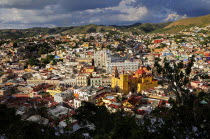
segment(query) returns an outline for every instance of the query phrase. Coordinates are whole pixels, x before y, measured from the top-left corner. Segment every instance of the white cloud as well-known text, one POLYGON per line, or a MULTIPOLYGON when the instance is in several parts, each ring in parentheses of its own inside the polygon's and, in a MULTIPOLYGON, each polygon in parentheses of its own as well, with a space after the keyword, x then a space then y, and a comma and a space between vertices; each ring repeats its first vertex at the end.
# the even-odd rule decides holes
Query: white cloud
MULTIPOLYGON (((131 5, 137 0, 123 0, 116 6, 105 8, 103 8, 89 9, 81 11, 68 12, 62 11, 62 7, 59 5, 48 5, 44 7, 45 8, 39 10, 37 9, 28 9, 8 8, 4 8, 0 9, 0 20, 2 24, 6 25, 7 23, 10 28, 12 23, 15 23, 15 26, 21 26, 17 28, 21 28, 24 26, 38 25, 45 26, 50 24, 51 26, 54 25, 63 25, 67 26, 74 25, 87 24, 91 23, 110 24, 120 22, 135 22, 143 19, 144 17, 148 12, 147 8, 142 6, 138 6, 134 7, 131 5)), ((9 3, 9 1, 4 2, 0 0, 0 4, 9 4, 9 3)), ((11 0, 10 4, 14 4, 17 0, 11 0)), ((20 0, 23 2, 31 2, 31 0, 20 0)))
MULTIPOLYGON (((89 20, 89 23, 96 23, 101 21, 101 20, 97 18, 98 19, 94 18, 96 19, 93 18, 89 20)), ((84 22, 83 21, 83 23, 84 23, 84 22)))
POLYGON ((27 28, 40 27, 49 27, 47 28, 57 27, 53 24, 43 24, 45 25, 37 24, 0 24, 0 29, 23 29, 27 28))
POLYGON ((133 7, 131 4, 137 1, 135 0, 125 0, 121 1, 117 7, 113 7, 109 9, 120 11, 119 12, 121 13, 117 15, 116 14, 116 18, 121 21, 138 21, 142 19, 146 14, 147 16, 148 11, 146 7, 141 6, 133 7))
POLYGON ((116 0, 103 0, 105 1, 97 0, 45 0, 0 0, 0 18, 1 28, 6 27, 7 23, 9 27, 15 27, 19 28, 37 26, 60 26, 81 25, 93 23, 108 25, 118 24, 129 24, 137 22, 155 22, 172 21, 184 18, 188 16, 193 16, 188 14, 195 8, 196 14, 203 14, 202 9, 203 7, 204 11, 209 11, 204 5, 208 6, 209 0, 192 0, 193 2, 189 3, 189 0, 178 0, 175 2, 169 2, 166 0, 116 0), (185 8, 189 10, 183 10, 182 6, 188 4, 192 5, 185 8), (201 3, 200 7, 197 3, 201 3))
MULTIPOLYGON (((69 12, 62 8, 62 6, 58 4, 50 5, 48 5, 41 9, 28 9, 8 8, 4 8, 0 9, 0 22, 5 25, 8 24, 9 27, 13 22, 17 27, 18 25, 22 28, 24 26, 38 25, 43 26, 49 25, 64 26, 77 25, 93 23, 103 24, 107 25, 114 24, 120 24, 118 23, 124 24, 144 21, 148 16, 152 17, 150 11, 145 6, 141 5, 137 5, 138 1, 139 0, 123 0, 116 6, 101 8, 90 9, 79 11, 73 11, 69 12)), ((33 0, 20 0, 20 1, 28 3, 32 1, 33 0)), ((3 4, 8 4, 8 1, 4 2, 0 0, 0 5, 3 4)), ((9 4, 13 4, 18 1, 16 0, 11 0, 9 4)))
POLYGON ((7 8, 9 9, 4 8, 2 9, 0 9, 0 19, 2 22, 3 23, 11 22, 15 22, 23 20, 23 16, 21 14, 20 10, 13 8, 7 8))
POLYGON ((4 23, 16 22, 21 23, 27 24, 28 23, 44 23, 57 20, 61 20, 65 18, 70 18, 71 16, 72 15, 68 13, 60 14, 56 14, 55 11, 53 11, 48 8, 46 8, 42 10, 26 10, 14 8, 5 8, 0 10, 0 20, 4 23))
POLYGON ((117 15, 118 19, 122 21, 138 21, 142 19, 148 12, 147 8, 145 7, 140 7, 136 8, 128 7, 126 11, 124 8, 123 12, 124 10, 124 14, 117 15))
POLYGON ((167 18, 166 18, 162 21, 175 21, 181 19, 187 18, 187 17, 186 13, 185 15, 179 15, 176 13, 171 13, 169 14, 168 14, 167 18))
POLYGON ((21 5, 23 5, 28 4, 32 2, 32 0, 0 0, 0 5, 2 5, 7 6, 5 5, 11 6, 16 4, 21 5))
POLYGON ((103 8, 91 9, 83 11, 82 14, 88 14, 86 13, 93 15, 98 18, 98 21, 105 21, 102 23, 105 23, 110 22, 108 23, 117 22, 125 22, 123 21, 129 22, 133 22, 138 21, 138 22, 144 18, 148 13, 148 11, 146 7, 142 6, 137 6, 135 7, 131 4, 136 2, 136 0, 122 0, 119 4, 119 5, 113 7, 103 8))

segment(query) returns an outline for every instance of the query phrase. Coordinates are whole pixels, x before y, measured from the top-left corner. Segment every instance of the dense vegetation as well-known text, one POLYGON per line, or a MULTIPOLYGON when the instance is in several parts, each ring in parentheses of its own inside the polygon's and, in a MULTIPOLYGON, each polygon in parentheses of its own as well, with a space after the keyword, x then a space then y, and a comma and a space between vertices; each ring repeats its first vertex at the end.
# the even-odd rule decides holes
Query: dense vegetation
POLYGON ((13 108, 9 108, 5 105, 2 105, 1 103, 0 108, 0 136, 4 136, 7 138, 46 138, 53 137, 54 135, 54 129, 50 127, 38 124, 38 123, 27 121, 23 121, 20 116, 15 114, 16 112, 17 111, 13 108))
POLYGON ((202 97, 210 97, 209 95, 200 93, 200 95, 191 99, 193 103, 189 105, 179 105, 181 106, 176 105, 176 102, 172 101, 173 105, 172 109, 166 108, 157 108, 151 115, 147 117, 147 116, 140 120, 136 120, 134 116, 132 116, 127 113, 123 111, 119 111, 116 113, 111 113, 107 111, 106 107, 102 106, 96 106, 90 103, 84 102, 83 106, 78 109, 75 117, 81 122, 79 123, 84 129, 84 133, 88 133, 94 138, 100 139, 111 138, 109 139, 116 138, 125 139, 130 138, 128 139, 149 138, 184 138, 208 138, 210 134, 210 120, 209 115, 210 117, 209 105, 203 105, 198 102, 204 98, 202 97), (93 126, 92 129, 89 127, 93 126))

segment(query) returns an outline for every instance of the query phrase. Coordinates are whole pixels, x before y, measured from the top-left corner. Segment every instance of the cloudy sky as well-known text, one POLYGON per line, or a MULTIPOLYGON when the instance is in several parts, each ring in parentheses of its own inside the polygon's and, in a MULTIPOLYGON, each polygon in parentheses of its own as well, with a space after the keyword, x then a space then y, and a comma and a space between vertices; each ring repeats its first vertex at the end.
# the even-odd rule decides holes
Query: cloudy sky
POLYGON ((83 25, 85 24, 120 25, 124 25, 139 22, 145 23, 146 22, 155 23, 178 20, 179 19, 189 17, 200 16, 210 14, 210 0, 0 0, 0 28, 19 28, 42 27, 69 26, 83 25))

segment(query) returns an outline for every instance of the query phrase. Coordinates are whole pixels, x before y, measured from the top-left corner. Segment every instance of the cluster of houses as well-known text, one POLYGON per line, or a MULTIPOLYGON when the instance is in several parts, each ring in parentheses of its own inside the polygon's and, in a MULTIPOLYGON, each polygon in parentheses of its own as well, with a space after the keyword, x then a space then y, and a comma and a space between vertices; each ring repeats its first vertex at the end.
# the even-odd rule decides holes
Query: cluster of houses
MULTIPOLYGON (((137 118, 141 118, 146 114, 148 114, 157 107, 172 107, 168 102, 169 98, 176 98, 168 84, 160 85, 158 83, 161 79, 155 70, 155 61, 162 65, 165 61, 178 63, 182 61, 184 65, 188 63, 190 57, 195 56, 195 61, 192 69, 191 76, 202 75, 194 80, 190 81, 190 88, 193 90, 199 90, 210 93, 210 80, 209 76, 210 72, 210 47, 210 43, 204 43, 208 35, 200 31, 209 29, 209 26, 202 28, 193 28, 183 31, 178 34, 154 34, 138 35, 126 34, 127 38, 122 35, 110 36, 109 33, 101 33, 79 34, 70 36, 52 35, 44 35, 22 39, 15 43, 11 40, 0 40, 5 42, 0 47, 0 104, 6 104, 9 106, 17 108, 17 113, 23 116, 23 120, 39 121, 41 117, 29 110, 42 106, 46 106, 49 117, 42 117, 43 123, 54 125, 55 119, 59 119, 60 126, 67 126, 64 121, 66 117, 70 117, 75 114, 75 110, 81 106, 83 101, 90 102, 100 106, 104 104, 110 112, 115 112, 118 110, 123 109, 131 114, 135 114, 137 118), (28 57, 34 57, 40 61, 49 55, 53 55, 55 61, 57 60, 56 64, 51 61, 43 66, 35 65, 28 65, 29 61, 28 57), (42 53, 39 47, 44 44, 53 50, 46 53, 42 53), (58 40, 62 43, 57 44, 58 40)), ((78 129, 77 122, 72 118, 72 122, 75 126, 75 130, 78 129)))

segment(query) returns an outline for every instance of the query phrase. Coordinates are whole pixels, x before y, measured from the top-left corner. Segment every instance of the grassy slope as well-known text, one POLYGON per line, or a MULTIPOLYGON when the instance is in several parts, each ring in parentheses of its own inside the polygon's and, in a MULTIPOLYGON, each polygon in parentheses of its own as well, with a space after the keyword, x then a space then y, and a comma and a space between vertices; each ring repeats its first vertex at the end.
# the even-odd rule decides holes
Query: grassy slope
POLYGON ((179 25, 186 26, 194 25, 198 26, 202 26, 210 24, 210 13, 209 15, 197 17, 191 18, 182 19, 174 22, 164 28, 168 28, 176 26, 181 26, 179 25))
POLYGON ((154 33, 164 33, 162 32, 169 33, 175 33, 180 31, 184 29, 187 29, 194 26, 201 26, 199 27, 205 26, 210 24, 210 13, 209 15, 197 17, 191 18, 182 19, 174 22, 165 27, 166 28, 155 30, 154 33))
POLYGON ((161 23, 157 24, 147 23, 144 24, 138 23, 132 25, 126 26, 102 26, 96 25, 90 24, 92 25, 79 26, 69 30, 67 30, 61 33, 64 34, 75 34, 84 33, 97 32, 101 32, 110 30, 115 28, 124 32, 131 32, 139 34, 140 33, 147 33, 153 31, 157 29, 162 28, 169 24, 169 22, 167 23, 161 23))
POLYGON ((156 24, 148 23, 142 24, 138 26, 134 27, 131 27, 124 30, 127 31, 135 32, 135 31, 139 33, 148 33, 156 30, 159 29, 163 28, 169 24, 171 23, 169 22, 165 23, 160 23, 156 24))
POLYGON ((91 24, 90 25, 78 26, 69 30, 66 30, 61 33, 64 34, 81 34, 86 33, 97 32, 101 32, 113 29, 113 27, 109 26, 103 26, 91 24))

